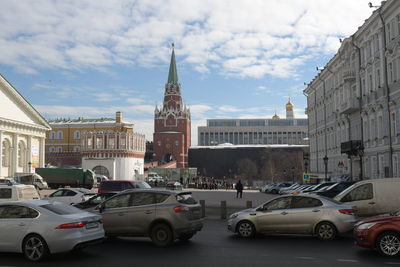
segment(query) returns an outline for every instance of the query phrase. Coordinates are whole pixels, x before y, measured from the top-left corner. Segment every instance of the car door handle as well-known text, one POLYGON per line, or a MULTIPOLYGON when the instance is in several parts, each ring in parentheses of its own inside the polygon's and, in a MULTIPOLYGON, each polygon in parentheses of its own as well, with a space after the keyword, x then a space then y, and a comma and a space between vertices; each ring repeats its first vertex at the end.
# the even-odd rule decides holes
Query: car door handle
POLYGON ((312 210, 312 212, 320 212, 320 210, 319 209, 316 209, 312 210))
POLYGON ((26 226, 26 224, 24 223, 20 223, 17 225, 22 226, 26 226))
POLYGON ((144 212, 146 213, 144 214, 150 214, 154 212, 150 210, 148 210, 144 212))
POLYGON ((284 211, 280 213, 283 215, 287 215, 288 213, 284 211))
POLYGON ((367 204, 373 205, 376 203, 374 202, 370 202, 367 204))

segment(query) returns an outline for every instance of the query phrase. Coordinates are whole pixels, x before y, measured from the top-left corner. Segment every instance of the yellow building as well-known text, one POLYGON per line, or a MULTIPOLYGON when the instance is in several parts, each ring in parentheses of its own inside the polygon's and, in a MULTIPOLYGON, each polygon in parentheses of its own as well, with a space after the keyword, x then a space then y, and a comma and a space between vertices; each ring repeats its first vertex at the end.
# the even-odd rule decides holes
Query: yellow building
POLYGON ((59 167, 74 166, 80 167, 82 163, 81 149, 82 145, 81 137, 84 133, 91 132, 107 132, 111 133, 118 132, 133 132, 133 123, 124 122, 122 119, 122 112, 116 112, 116 118, 109 118, 87 119, 80 117, 76 119, 57 119, 48 121, 52 129, 47 135, 45 147, 46 157, 46 164, 48 164, 59 167))

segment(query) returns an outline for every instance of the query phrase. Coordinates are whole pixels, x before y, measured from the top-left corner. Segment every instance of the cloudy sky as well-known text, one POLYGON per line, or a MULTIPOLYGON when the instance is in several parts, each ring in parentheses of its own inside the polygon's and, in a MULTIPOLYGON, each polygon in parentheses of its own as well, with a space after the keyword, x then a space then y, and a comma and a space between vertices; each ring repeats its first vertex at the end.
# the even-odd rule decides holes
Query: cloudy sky
MULTIPOLYGON (((369 0, 144 0, 137 1, 127 0, 99 0, 1 0, 0 25, 0 72, 46 119, 83 117, 87 118, 114 117, 116 111, 122 111, 124 120, 135 123, 136 131, 146 134, 147 140, 152 140, 154 107, 161 104, 168 71, 172 42, 175 42, 179 80, 182 86, 184 102, 190 106, 192 114, 192 143, 197 145, 197 126, 205 125, 207 118, 270 118, 276 111, 281 117, 285 115, 284 105, 290 96, 295 106, 295 117, 305 117, 306 99, 302 93, 304 82, 309 82, 317 74, 316 67, 325 65, 336 52, 340 45, 339 38, 351 36, 372 12, 368 5, 369 0)), ((376 5, 381 1, 371 1, 376 5)))

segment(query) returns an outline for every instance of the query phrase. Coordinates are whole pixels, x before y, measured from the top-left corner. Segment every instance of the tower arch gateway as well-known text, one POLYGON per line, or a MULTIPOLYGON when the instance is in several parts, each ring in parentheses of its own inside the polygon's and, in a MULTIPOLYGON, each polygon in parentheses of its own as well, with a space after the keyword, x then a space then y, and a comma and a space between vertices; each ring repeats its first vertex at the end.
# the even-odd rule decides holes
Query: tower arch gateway
POLYGON ((191 144, 191 119, 190 110, 183 102, 181 92, 181 86, 178 80, 178 76, 174 48, 173 44, 168 79, 165 88, 163 103, 160 107, 155 107, 154 130, 153 140, 155 145, 154 148, 154 159, 162 163, 164 163, 169 160, 176 160, 176 164, 177 168, 183 168, 188 167, 188 151, 191 144))

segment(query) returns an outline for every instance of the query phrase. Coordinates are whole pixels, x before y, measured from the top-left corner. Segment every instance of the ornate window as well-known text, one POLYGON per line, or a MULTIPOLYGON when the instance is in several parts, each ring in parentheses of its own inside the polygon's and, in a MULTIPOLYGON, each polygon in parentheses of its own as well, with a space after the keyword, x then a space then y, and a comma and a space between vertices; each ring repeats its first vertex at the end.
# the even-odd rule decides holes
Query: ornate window
POLYGON ((57 133, 57 139, 61 140, 62 138, 63 140, 63 133, 60 129, 57 133))
POLYGON ((103 138, 101 137, 96 137, 96 147, 97 149, 101 149, 103 145, 103 138))
POLYGON ((80 139, 81 138, 81 134, 80 131, 75 131, 74 134, 74 139, 80 139))

